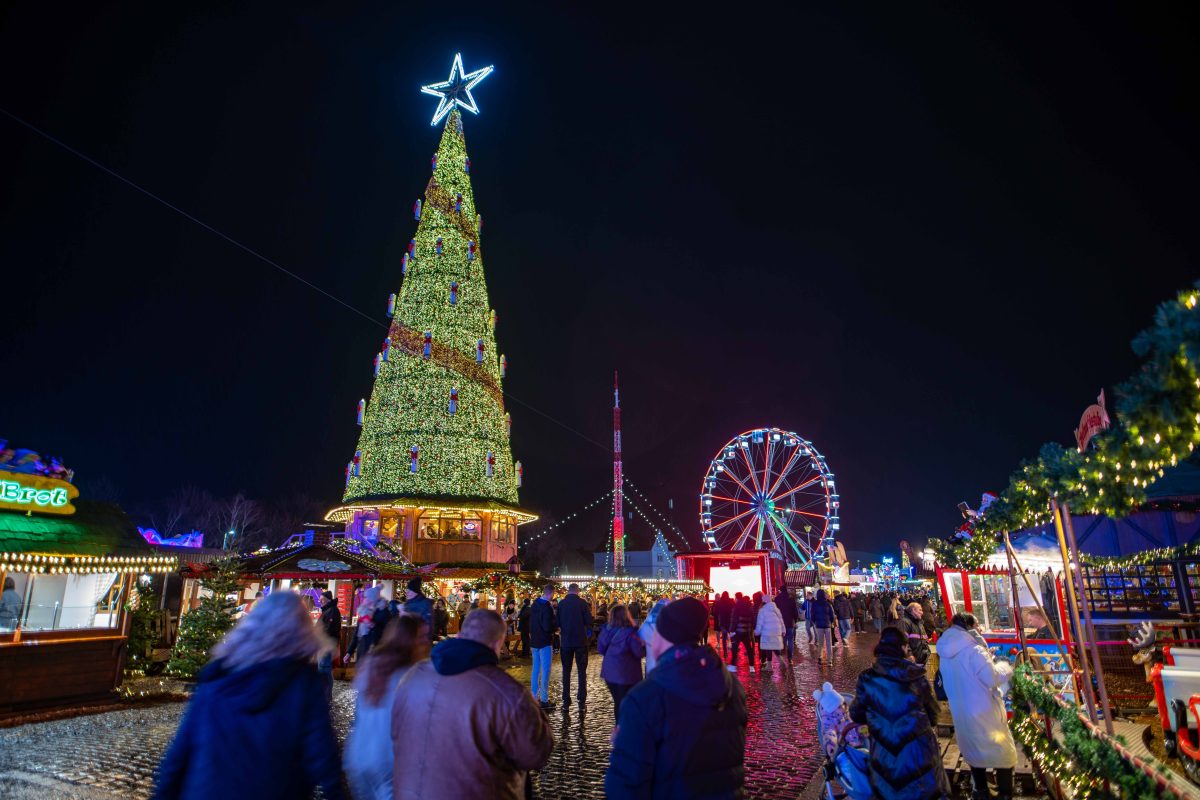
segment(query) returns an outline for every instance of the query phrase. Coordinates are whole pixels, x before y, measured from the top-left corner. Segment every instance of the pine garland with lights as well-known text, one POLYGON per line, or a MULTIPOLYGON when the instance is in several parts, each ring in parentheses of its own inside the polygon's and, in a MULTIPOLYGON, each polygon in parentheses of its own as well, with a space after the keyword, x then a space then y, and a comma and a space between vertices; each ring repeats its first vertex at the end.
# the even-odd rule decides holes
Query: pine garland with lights
POLYGON ((515 595, 521 594, 534 595, 540 594, 542 587, 536 587, 531 583, 517 575, 507 572, 495 571, 462 585, 468 591, 486 594, 506 594, 511 592, 515 595))
POLYGON ((209 661, 211 650, 236 622, 233 615, 237 607, 237 600, 229 601, 228 596, 238 590, 240 583, 240 560, 235 558, 224 558, 208 564, 208 571, 201 580, 201 585, 211 592, 211 596, 202 599, 199 607, 185 614, 181 619, 178 637, 167 666, 167 673, 172 676, 188 679, 194 678, 209 661))
POLYGON ((1036 460, 1023 462, 1006 487, 974 526, 974 537, 960 546, 936 539, 929 542, 944 566, 972 569, 981 566, 998 546, 995 536, 1004 531, 1019 531, 1051 522, 1050 499, 1066 501, 1074 512, 1122 518, 1146 503, 1146 489, 1194 451, 1200 439, 1200 281, 1195 287, 1158 306, 1152 325, 1133 339, 1132 349, 1144 362, 1135 375, 1117 387, 1117 412, 1113 427, 1094 438, 1095 448, 1085 453, 1054 442, 1043 445, 1036 460))
POLYGON ((391 497, 466 498, 498 501, 515 506, 518 502, 517 481, 501 387, 501 367, 495 339, 495 315, 490 306, 484 272, 479 228, 460 113, 454 110, 447 118, 423 201, 413 208, 418 228, 405 256, 404 278, 396 297, 393 321, 379 359, 373 389, 361 417, 362 430, 355 461, 349 466, 344 501, 391 497))
MULTIPOLYGON (((1016 667, 1013 678, 1013 716, 1010 723, 1014 736, 1043 775, 1058 780, 1076 800, 1155 797, 1159 795, 1156 780, 1128 760, 1106 739, 1093 733, 1080 717, 1078 706, 1060 703, 1045 682, 1033 673, 1026 664, 1016 667), (1043 717, 1050 717, 1058 723, 1061 735, 1052 740, 1045 733, 1043 717)), ((1155 765, 1166 780, 1170 780, 1170 773, 1161 765, 1155 765)), ((1126 745, 1123 737, 1115 736, 1116 741, 1126 745)))

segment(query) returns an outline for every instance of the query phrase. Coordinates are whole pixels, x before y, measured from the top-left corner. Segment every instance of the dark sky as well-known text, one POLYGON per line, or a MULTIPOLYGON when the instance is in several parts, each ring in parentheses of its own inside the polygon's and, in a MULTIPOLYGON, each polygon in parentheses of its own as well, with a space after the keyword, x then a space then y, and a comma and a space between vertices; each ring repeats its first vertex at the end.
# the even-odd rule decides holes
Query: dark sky
MULTIPOLYGON (((1198 62, 1197 19, 1163 7, 1072 13, 1043 6, 981 12, 898 4, 715 18, 642 4, 636 14, 522 13, 498 2, 483 9, 383 2, 316 6, 217 3, 200 12, 160 3, 60 7, 50 3, 7 4, 0 14, 0 105, 383 322, 386 294, 398 287, 400 253, 415 229, 409 208, 423 190, 439 131, 428 126, 435 104, 418 85, 444 79, 457 49, 468 67, 497 67, 475 93, 482 115, 465 120, 477 203, 485 220, 488 278, 512 395, 601 444, 610 441, 611 370, 621 369, 627 473, 694 536, 696 494, 709 459, 729 437, 754 426, 782 426, 813 440, 838 476, 846 547, 893 550, 898 539, 943 535, 957 522, 956 502, 1004 485, 1010 472, 1046 440, 1068 441, 1084 406, 1136 369, 1128 340, 1150 321, 1154 306, 1197 276, 1198 62)), ((302 490, 334 503, 355 444, 354 405, 367 391, 382 329, 0 115, 1 435, 68 461, 83 489, 102 475, 118 485, 126 505, 151 502, 184 483, 268 499, 302 490)), ((610 487, 607 452, 511 400, 515 453, 526 466, 525 506, 565 516, 610 487)), ((560 529, 576 544, 599 541, 604 515, 560 529)))

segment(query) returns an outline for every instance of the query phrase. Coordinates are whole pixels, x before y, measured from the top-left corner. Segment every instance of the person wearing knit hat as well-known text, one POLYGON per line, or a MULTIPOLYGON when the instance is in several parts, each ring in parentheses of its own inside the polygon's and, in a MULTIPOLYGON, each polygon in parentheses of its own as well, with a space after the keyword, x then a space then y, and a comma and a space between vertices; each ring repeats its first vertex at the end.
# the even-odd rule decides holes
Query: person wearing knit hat
POLYGON ((647 649, 658 661, 645 679, 630 690, 621 703, 604 789, 609 798, 652 797, 677 797, 734 798, 741 795, 744 781, 744 759, 747 712, 745 694, 738 680, 724 669, 720 656, 712 647, 702 641, 709 613, 702 602, 689 596, 666 604, 660 609, 647 649))
POLYGON ((426 622, 428 634, 432 640, 434 628, 433 619, 433 609, 432 602, 423 594, 423 579, 419 576, 415 576, 406 583, 406 598, 403 604, 403 612, 421 616, 426 622))

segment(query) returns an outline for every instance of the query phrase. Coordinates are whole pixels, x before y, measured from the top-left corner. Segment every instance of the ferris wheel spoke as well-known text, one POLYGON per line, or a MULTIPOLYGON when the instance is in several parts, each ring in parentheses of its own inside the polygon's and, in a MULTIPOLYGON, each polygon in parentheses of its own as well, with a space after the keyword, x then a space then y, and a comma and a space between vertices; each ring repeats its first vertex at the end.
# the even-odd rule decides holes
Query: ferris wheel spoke
POLYGON ((764 459, 762 487, 767 487, 769 483, 769 473, 772 460, 772 438, 769 431, 765 434, 766 444, 766 455, 764 459))
POLYGON ((747 448, 739 446, 738 448, 749 474, 751 482, 755 488, 754 494, 761 493, 761 489, 758 485, 756 473, 746 453, 747 448))
POLYGON ((713 499, 725 501, 747 505, 754 505, 749 501, 737 498, 727 497, 722 496, 718 495, 710 495, 713 499))
POLYGON ((746 516, 754 513, 752 508, 747 510, 708 529, 707 533, 711 534, 714 533, 721 528, 731 524, 746 516))
POLYGON ((745 485, 737 476, 733 474, 727 469, 722 473, 727 476, 735 482, 747 495, 754 496, 755 492, 745 485))
POLYGON ((798 486, 794 487, 783 493, 772 498, 775 502, 801 491, 816 482, 822 480, 823 476, 819 475, 798 486))
POLYGON ((780 473, 778 477, 767 492, 768 496, 774 495, 775 492, 779 485, 789 472, 793 463, 802 449, 797 445, 794 450, 783 470, 780 473))
POLYGON ((744 527, 741 535, 735 544, 733 549, 741 550, 751 534, 752 528, 756 519, 750 519, 744 527))

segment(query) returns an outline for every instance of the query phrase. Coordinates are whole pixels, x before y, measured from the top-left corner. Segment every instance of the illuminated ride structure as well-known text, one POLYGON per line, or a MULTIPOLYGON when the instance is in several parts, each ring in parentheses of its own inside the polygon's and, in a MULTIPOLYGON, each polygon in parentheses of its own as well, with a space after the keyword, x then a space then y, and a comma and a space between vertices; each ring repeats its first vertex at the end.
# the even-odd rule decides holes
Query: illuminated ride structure
POLYGON ((824 458, 806 438, 777 428, 759 428, 739 434, 722 447, 713 458, 700 488, 700 520, 703 539, 711 551, 770 551, 791 568, 811 571, 819 564, 825 566, 840 526, 838 512, 840 502, 833 476, 824 458))
POLYGON ((706 581, 715 591, 773 594, 783 585, 795 588, 813 583, 820 566, 829 580, 840 550, 837 543, 839 498, 834 479, 825 459, 806 438, 778 428, 756 428, 734 437, 715 454, 704 477, 699 495, 701 532, 707 550, 679 554, 680 578, 706 581))

